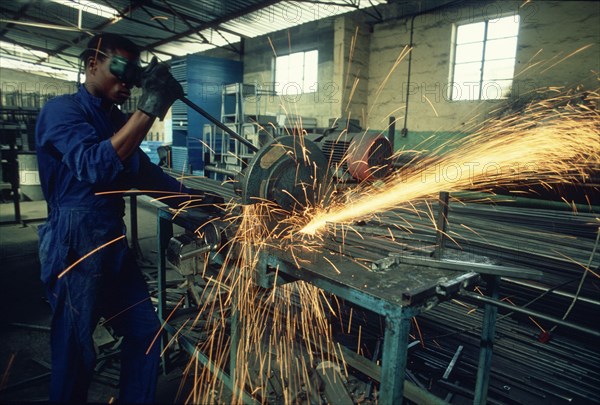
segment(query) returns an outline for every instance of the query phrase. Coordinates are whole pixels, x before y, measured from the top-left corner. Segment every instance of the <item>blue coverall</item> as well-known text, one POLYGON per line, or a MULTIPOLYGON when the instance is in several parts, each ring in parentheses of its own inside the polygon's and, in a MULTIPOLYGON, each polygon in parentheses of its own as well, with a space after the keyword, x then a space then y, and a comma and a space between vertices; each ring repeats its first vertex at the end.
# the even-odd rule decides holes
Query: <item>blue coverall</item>
POLYGON ((127 161, 121 162, 109 139, 125 122, 125 116, 114 106, 109 113, 101 108, 101 99, 92 96, 82 84, 77 93, 54 98, 48 101, 38 117, 36 129, 36 145, 42 189, 49 208, 48 221, 39 227, 41 274, 53 312, 51 333, 52 367, 50 402, 85 403, 95 364, 95 352, 92 335, 100 316, 109 319, 116 332, 123 336, 120 389, 120 401, 127 403, 147 403, 153 401, 156 385, 159 360, 159 339, 150 347, 161 325, 150 301, 147 286, 124 238, 92 254, 60 278, 59 274, 77 260, 98 247, 125 234, 123 195, 119 193, 99 195, 95 193, 136 188, 142 190, 189 191, 151 162, 139 148, 127 161))

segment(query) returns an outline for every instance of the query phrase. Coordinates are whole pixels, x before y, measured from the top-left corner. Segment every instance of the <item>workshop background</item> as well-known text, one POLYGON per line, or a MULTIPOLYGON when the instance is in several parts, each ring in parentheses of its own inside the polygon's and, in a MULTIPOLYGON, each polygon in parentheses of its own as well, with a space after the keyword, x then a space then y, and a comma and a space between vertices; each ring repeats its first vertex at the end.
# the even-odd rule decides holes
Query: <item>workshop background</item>
MULTIPOLYGON (((47 400, 50 365, 49 329, 52 315, 39 276, 36 229, 48 216, 37 173, 34 134, 36 116, 49 98, 74 92, 80 78, 78 57, 92 34, 103 31, 123 34, 141 46, 143 66, 154 56, 170 63, 188 98, 225 125, 218 125, 178 100, 163 121, 156 121, 141 147, 153 161, 190 186, 208 188, 235 202, 247 202, 251 183, 231 184, 282 136, 307 137, 337 166, 326 169, 346 191, 380 176, 353 170, 347 146, 366 138, 383 147, 387 170, 417 170, 432 157, 491 123, 507 117, 534 127, 548 120, 542 108, 563 112, 573 105, 592 116, 598 145, 598 73, 600 69, 600 2, 591 1, 342 0, 316 1, 241 0, 225 1, 42 0, 5 2, 0 7, 0 144, 2 156, 0 179, 0 403, 40 402, 47 400), (237 141, 222 126, 242 136, 250 146, 237 141), (504 27, 499 34, 492 29, 499 21, 504 27)), ((443 193, 418 203, 415 213, 399 207, 353 222, 356 233, 333 234, 322 241, 324 253, 305 269, 310 278, 295 272, 283 253, 271 252, 258 285, 268 291, 280 288, 272 267, 286 273, 284 281, 303 280, 322 289, 336 312, 331 331, 336 347, 296 381, 287 381, 283 373, 247 377, 250 382, 266 381, 267 388, 253 392, 248 382, 242 395, 233 388, 234 367, 247 367, 250 374, 264 373, 263 366, 222 361, 220 370, 193 348, 207 337, 197 330, 179 331, 205 305, 206 267, 222 274, 228 264, 211 257, 210 265, 198 264, 200 253, 184 250, 202 243, 189 239, 190 229, 215 213, 200 212, 169 221, 163 203, 137 194, 127 195, 128 238, 143 268, 159 315, 165 318, 173 309, 185 310, 169 328, 156 403, 203 403, 208 397, 214 402, 333 404, 394 403, 403 395, 405 403, 581 404, 600 403, 599 293, 600 173, 597 145, 583 181, 549 187, 544 180, 443 193), (323 269, 330 251, 367 261, 381 294, 346 283, 323 269), (220 377, 224 387, 202 397, 203 368, 220 377), (405 265, 415 274, 408 282, 391 274, 405 265), (369 305, 372 295, 386 303, 381 308, 369 305), (425 276, 434 266, 444 277, 425 276), (395 305, 403 316, 396 329, 395 305), (417 288, 409 283, 423 274, 417 288), (400 240, 407 248, 395 251, 400 240), (407 342, 396 336, 407 332, 407 342)), ((89 401, 112 402, 118 393, 119 337, 102 324, 96 330, 98 364, 89 401)), ((222 311, 233 341, 236 318, 232 312, 222 311)), ((139 91, 121 109, 134 112, 139 91)), ((317 349, 293 347, 311 360, 317 349)), ((431 176, 456 176, 456 172, 438 168, 431 176)), ((262 181, 275 185, 275 169, 262 181)), ((290 301, 302 311, 300 297, 290 301)), ((200 247, 201 255, 216 249, 200 247)))

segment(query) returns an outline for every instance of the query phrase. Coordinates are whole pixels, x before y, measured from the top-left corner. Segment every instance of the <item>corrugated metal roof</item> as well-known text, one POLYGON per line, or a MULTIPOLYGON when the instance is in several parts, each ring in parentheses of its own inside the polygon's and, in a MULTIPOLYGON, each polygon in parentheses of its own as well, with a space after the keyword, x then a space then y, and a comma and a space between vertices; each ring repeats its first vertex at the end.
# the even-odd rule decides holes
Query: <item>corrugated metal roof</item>
POLYGON ((164 60, 176 56, 199 52, 216 47, 230 46, 239 42, 241 38, 251 38, 321 19, 364 8, 386 3, 388 0, 331 0, 325 1, 238 0, 234 1, 218 0, 157 1, 127 0, 54 0, 20 1, 3 2, 0 8, 0 66, 9 67, 15 61, 73 71, 78 70, 78 57, 93 34, 104 31, 122 34, 130 38, 145 50, 164 60), (116 17, 109 16, 112 9, 116 17), (76 9, 74 5, 78 5, 83 11, 76 9))

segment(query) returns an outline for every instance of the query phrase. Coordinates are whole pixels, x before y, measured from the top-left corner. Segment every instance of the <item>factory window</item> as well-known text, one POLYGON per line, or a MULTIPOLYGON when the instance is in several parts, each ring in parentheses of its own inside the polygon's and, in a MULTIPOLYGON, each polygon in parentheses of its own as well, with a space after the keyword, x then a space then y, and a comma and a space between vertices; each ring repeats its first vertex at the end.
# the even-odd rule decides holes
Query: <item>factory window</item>
POLYGON ((454 27, 453 39, 453 61, 451 65, 449 95, 451 100, 485 100, 506 98, 510 92, 513 79, 516 54, 519 23, 519 15, 513 15, 506 17, 467 24, 458 25, 454 27))
POLYGON ((318 50, 312 50, 312 51, 292 53, 288 55, 275 57, 275 89, 279 95, 296 95, 302 93, 316 92, 317 84, 318 56, 318 50))

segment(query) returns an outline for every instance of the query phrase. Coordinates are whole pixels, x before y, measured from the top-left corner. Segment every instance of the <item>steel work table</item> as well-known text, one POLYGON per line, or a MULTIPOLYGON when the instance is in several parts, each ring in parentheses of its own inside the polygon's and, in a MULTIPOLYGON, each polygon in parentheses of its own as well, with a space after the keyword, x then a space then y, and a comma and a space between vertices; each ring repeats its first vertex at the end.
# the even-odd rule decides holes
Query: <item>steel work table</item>
MULTIPOLYGON (((459 262, 449 265, 439 261, 418 259, 396 255, 381 258, 369 266, 330 250, 296 253, 295 257, 302 256, 302 265, 299 269, 289 251, 269 246, 262 251, 256 270, 256 284, 264 288, 272 288, 283 283, 302 280, 363 308, 374 312, 385 319, 379 404, 402 404, 409 332, 411 318, 426 310, 431 309, 441 301, 452 298, 460 289, 471 286, 479 281, 478 265, 459 262), (456 263, 465 268, 458 269, 456 263)), ((172 334, 176 332, 175 328, 169 327, 166 310, 166 260, 165 253, 169 239, 173 234, 173 223, 192 230, 200 225, 198 217, 182 213, 174 217, 166 208, 160 208, 158 214, 158 314, 167 331, 172 334)), ((486 306, 484 320, 480 360, 475 403, 486 397, 496 319, 495 308, 486 306)), ((209 359, 197 351, 193 343, 183 340, 182 345, 215 373, 231 388, 235 387, 230 376, 211 363, 209 359)), ((235 346, 235 327, 238 319, 232 319, 232 353, 235 346)), ((245 393, 241 393, 244 403, 253 403, 257 402, 245 393)), ((500 276, 494 275, 492 279, 497 281, 500 276)), ((497 290, 492 281, 493 291, 497 290)), ((162 340, 166 345, 166 335, 162 340)), ((230 365, 235 366, 233 359, 230 365)))
POLYGON ((382 316, 385 320, 385 327, 381 368, 381 379, 379 404, 402 404, 408 342, 411 319, 422 311, 432 308, 440 302, 453 296, 460 288, 469 286, 475 283, 479 277, 477 273, 469 271, 460 272, 410 264, 394 263, 375 270, 339 254, 330 251, 305 253, 300 254, 301 258, 308 261, 299 269, 289 252, 273 248, 263 251, 257 270, 261 276, 258 283, 265 287, 269 287, 271 283, 278 284, 282 281, 274 280, 275 271, 295 280, 302 280, 309 283, 356 305, 382 316))

